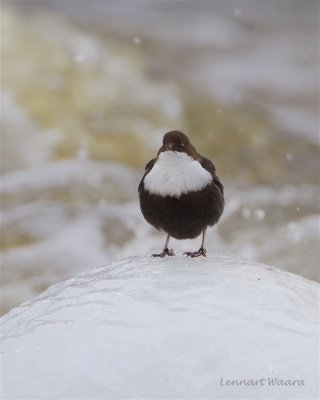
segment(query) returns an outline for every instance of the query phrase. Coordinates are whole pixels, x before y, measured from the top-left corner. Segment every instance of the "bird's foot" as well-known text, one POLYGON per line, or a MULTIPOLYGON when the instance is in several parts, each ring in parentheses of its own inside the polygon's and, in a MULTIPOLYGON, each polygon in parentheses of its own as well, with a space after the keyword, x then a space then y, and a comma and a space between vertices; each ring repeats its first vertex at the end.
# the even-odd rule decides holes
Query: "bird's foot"
POLYGON ((166 255, 171 256, 175 256, 173 249, 169 250, 168 248, 165 248, 162 253, 156 254, 152 254, 152 257, 159 257, 164 258, 166 255))
POLYGON ((187 255, 188 258, 190 256, 192 258, 193 258, 201 256, 206 257, 207 251, 206 249, 201 247, 198 251, 194 252, 185 252, 184 255, 187 255))

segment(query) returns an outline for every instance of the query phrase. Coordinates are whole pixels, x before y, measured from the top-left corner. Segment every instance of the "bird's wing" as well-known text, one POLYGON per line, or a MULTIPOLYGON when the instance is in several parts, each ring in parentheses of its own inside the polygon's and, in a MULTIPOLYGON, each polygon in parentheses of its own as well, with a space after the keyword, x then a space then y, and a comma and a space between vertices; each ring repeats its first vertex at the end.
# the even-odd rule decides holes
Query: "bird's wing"
POLYGON ((158 158, 155 158, 151 160, 146 164, 145 168, 145 172, 141 181, 139 185, 138 189, 139 193, 142 188, 142 184, 145 177, 151 170, 153 167, 157 159, 158 158))
POLYGON ((158 158, 155 158, 151 160, 146 164, 145 169, 145 175, 149 172, 150 172, 154 165, 157 159, 158 158))
POLYGON ((201 157, 199 161, 202 167, 212 174, 213 175, 215 175, 216 170, 214 164, 208 159, 204 157, 201 157))
POLYGON ((204 157, 201 157, 199 161, 202 167, 205 169, 212 175, 214 183, 218 186, 222 193, 224 192, 224 188, 217 175, 216 174, 216 170, 214 164, 208 159, 204 157))

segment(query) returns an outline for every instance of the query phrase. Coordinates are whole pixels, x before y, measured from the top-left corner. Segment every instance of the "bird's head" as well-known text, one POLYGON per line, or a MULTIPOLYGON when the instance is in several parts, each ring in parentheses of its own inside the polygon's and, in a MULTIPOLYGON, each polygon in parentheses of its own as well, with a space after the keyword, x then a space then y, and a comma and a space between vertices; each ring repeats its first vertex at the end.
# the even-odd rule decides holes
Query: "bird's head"
POLYGON ((189 144, 189 140, 187 136, 181 132, 177 131, 170 131, 165 134, 163 138, 163 150, 166 151, 172 151, 185 152, 186 150, 187 145, 189 144))
POLYGON ((191 155, 194 157, 196 154, 196 152, 194 148, 191 144, 188 137, 183 133, 179 131, 170 131, 165 134, 163 138, 163 144, 159 151, 159 153, 169 151, 184 153, 191 155))

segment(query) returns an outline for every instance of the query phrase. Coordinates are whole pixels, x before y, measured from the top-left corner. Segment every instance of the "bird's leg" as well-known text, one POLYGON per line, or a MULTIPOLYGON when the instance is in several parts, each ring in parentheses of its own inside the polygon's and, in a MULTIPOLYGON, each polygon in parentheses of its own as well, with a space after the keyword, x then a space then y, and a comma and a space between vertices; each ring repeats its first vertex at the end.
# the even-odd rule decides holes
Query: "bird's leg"
POLYGON ((168 234, 163 251, 159 254, 152 254, 152 257, 160 257, 162 258, 166 256, 166 255, 171 256, 175 256, 173 249, 169 250, 168 248, 169 238, 170 240, 170 235, 168 234))
POLYGON ((206 227, 203 231, 202 237, 202 241, 200 249, 196 252, 185 252, 184 254, 193 258, 196 257, 202 256, 206 257, 207 251, 204 247, 206 231, 207 228, 206 227))

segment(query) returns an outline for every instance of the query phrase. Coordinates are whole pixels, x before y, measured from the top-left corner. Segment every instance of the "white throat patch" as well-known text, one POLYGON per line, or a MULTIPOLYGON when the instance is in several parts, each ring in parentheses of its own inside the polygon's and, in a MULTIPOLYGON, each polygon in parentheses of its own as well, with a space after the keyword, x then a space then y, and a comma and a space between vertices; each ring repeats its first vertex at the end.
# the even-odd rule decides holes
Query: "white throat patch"
POLYGON ((152 194, 156 194, 164 197, 167 196, 179 198, 183 193, 200 191, 212 181, 212 175, 207 170, 202 167, 200 163, 185 153, 169 151, 165 151, 160 154, 151 171, 146 176, 144 180, 144 186, 147 191, 152 194))

